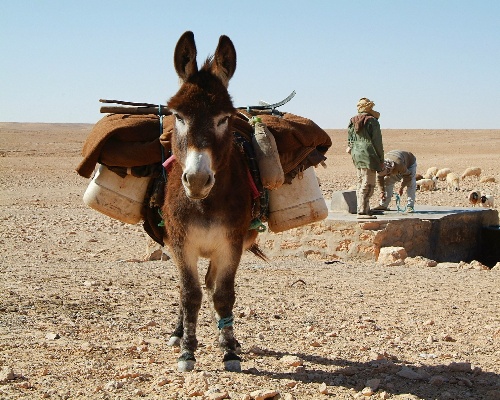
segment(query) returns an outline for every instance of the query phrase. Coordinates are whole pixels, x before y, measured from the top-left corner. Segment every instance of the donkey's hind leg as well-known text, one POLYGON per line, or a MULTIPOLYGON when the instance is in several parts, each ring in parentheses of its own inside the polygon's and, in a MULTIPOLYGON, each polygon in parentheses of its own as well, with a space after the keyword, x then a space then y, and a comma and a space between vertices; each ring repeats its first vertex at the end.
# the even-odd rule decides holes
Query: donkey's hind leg
POLYGON ((212 299, 216 322, 219 333, 219 346, 224 354, 223 360, 224 364, 224 368, 228 371, 237 372, 241 372, 241 358, 237 355, 241 350, 240 344, 236 339, 234 335, 233 324, 234 319, 233 314, 233 308, 235 300, 234 282, 238 263, 230 268, 217 268, 210 262, 205 281, 206 287, 212 299))

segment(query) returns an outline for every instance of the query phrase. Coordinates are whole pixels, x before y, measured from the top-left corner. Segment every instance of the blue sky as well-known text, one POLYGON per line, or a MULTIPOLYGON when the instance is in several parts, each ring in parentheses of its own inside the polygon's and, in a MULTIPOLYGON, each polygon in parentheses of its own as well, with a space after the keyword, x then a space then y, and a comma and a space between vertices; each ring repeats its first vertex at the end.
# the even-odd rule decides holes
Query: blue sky
POLYGON ((259 99, 275 103, 296 90, 296 97, 282 109, 311 119, 326 129, 345 128, 359 98, 368 97, 376 103, 382 128, 457 129, 495 129, 500 127, 496 100, 500 87, 500 1, 424 0, 415 1, 287 0, 220 1, 216 0, 193 1, 17 0, 0 2, 0 122, 79 122, 94 123, 101 118, 99 98, 105 98, 164 104, 179 86, 173 66, 173 50, 180 35, 187 30, 194 31, 199 63, 214 51, 221 33, 227 35, 234 41, 238 57, 238 66, 229 88, 236 106, 256 105, 259 99))

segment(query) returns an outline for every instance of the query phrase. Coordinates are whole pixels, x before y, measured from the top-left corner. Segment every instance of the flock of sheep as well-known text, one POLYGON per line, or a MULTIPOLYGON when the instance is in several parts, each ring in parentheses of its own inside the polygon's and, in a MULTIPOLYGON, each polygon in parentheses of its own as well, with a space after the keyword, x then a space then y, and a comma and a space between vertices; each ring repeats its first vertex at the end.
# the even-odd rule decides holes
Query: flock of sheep
MULTIPOLYGON (((479 183, 483 183, 496 182, 495 178, 490 176, 485 176, 480 178, 481 172, 481 168, 477 167, 469 167, 460 176, 456 173, 452 172, 451 169, 447 168, 438 169, 437 167, 430 167, 424 175, 417 174, 416 179, 417 188, 421 191, 430 190, 437 190, 437 181, 446 181, 447 189, 449 191, 456 191, 460 190, 460 180, 464 180, 469 177, 475 177, 479 179, 479 183)), ((494 196, 491 194, 482 193, 476 190, 469 193, 469 201, 473 206, 478 205, 493 208, 494 206, 494 196)))

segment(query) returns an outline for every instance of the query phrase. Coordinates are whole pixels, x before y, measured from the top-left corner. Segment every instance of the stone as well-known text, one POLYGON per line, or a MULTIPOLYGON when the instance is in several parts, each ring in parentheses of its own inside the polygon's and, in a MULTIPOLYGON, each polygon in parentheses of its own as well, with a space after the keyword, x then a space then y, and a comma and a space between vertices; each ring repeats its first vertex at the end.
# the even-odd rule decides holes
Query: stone
POLYGON ((343 212, 347 213, 356 214, 357 210, 357 205, 356 190, 348 190, 346 191, 336 191, 332 193, 330 209, 333 212, 343 212))
POLYGON ((373 392, 376 392, 380 386, 381 381, 379 379, 373 378, 375 379, 370 379, 366 381, 365 385, 373 390, 373 392))
POLYGON ((280 361, 284 364, 286 365, 295 367, 303 365, 303 362, 299 357, 291 355, 286 355, 282 357, 280 361))
POLYGON ((471 372, 472 370, 471 363, 465 362, 451 362, 448 367, 450 371, 457 372, 471 372))
POLYGON ((405 260, 407 256, 406 250, 402 247, 381 247, 377 261, 380 264, 387 266, 399 266, 405 264, 405 260))
POLYGON ((400 371, 395 374, 406 379, 418 380, 422 379, 421 375, 416 372, 410 368, 405 366, 400 370, 400 371))
POLYGON ((441 386, 447 381, 445 377, 440 375, 435 375, 430 378, 429 383, 434 386, 441 386))
POLYGON ((145 254, 143 258, 145 262, 146 261, 165 261, 170 259, 169 255, 165 253, 165 248, 151 238, 149 236, 147 239, 145 254))
POLYGON ((0 383, 7 383, 7 382, 15 379, 15 375, 12 369, 6 366, 3 366, 0 370, 0 383))
POLYGON ((47 333, 46 338, 48 340, 55 340, 60 339, 60 335, 57 333, 47 333))
POLYGON ((272 398, 278 395, 280 393, 278 392, 279 391, 262 389, 263 390, 258 390, 250 393, 250 396, 255 400, 263 400, 272 398))
POLYGON ((185 379, 184 386, 186 392, 189 397, 202 396, 209 388, 208 381, 207 377, 203 371, 199 373, 192 373, 187 375, 185 379))

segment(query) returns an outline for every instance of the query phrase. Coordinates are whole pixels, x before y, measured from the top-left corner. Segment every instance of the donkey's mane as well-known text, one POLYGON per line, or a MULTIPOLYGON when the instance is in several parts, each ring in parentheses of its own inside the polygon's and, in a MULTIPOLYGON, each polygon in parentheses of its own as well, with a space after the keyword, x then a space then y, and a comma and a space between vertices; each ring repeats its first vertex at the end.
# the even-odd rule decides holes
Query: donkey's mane
POLYGON ((214 57, 213 55, 209 55, 204 62, 200 70, 207 70, 209 71, 213 63, 214 57))

